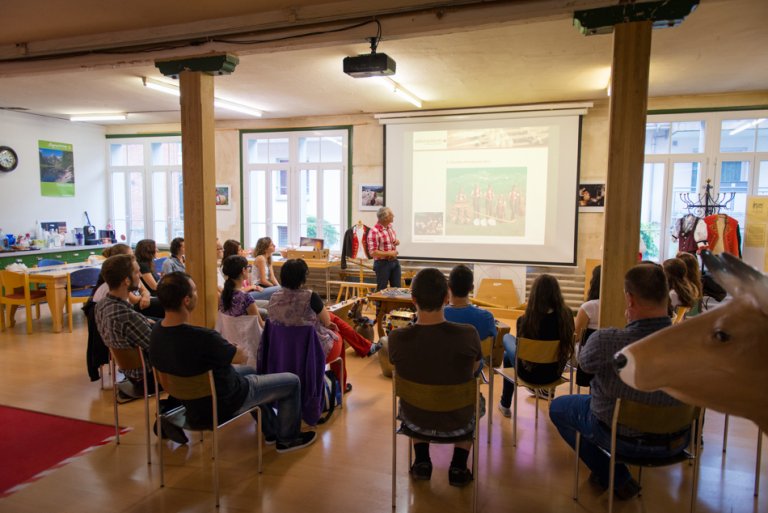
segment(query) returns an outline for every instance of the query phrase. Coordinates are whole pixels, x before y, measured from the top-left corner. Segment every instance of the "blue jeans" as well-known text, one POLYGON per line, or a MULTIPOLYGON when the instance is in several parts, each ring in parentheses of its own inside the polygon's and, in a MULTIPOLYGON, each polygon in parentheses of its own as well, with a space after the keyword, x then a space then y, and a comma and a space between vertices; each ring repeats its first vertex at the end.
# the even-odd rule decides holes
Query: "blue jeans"
POLYGON ((274 293, 282 287, 278 286, 273 286, 271 287, 267 287, 260 291, 252 291, 248 294, 255 300, 269 300, 274 293))
POLYGON ((398 260, 374 260, 373 269, 376 275, 377 290, 385 289, 388 285, 394 287, 401 287, 401 268, 398 260))
POLYGON ((300 397, 300 379, 293 373, 281 373, 258 375, 253 367, 243 366, 236 366, 236 372, 245 378, 249 385, 248 395, 236 415, 258 404, 262 412, 262 424, 261 429, 265 436, 271 438, 276 436, 277 440, 282 443, 290 443, 299 437, 301 424, 300 397), (277 403, 277 414, 276 414, 270 403, 277 403))
MULTIPOLYGON (((601 424, 590 410, 591 395, 568 395, 556 398, 551 402, 549 414, 552 421, 562 437, 571 447, 575 448, 576 431, 581 432, 580 457, 590 470, 596 474, 601 485, 607 489, 609 482, 609 472, 610 458, 599 449, 597 445, 610 449, 610 431, 601 424)), ((617 453, 625 456, 646 457, 665 457, 674 455, 682 451, 687 443, 678 448, 671 450, 665 445, 646 445, 639 441, 635 442, 617 437, 616 444, 617 453)), ((628 468, 623 464, 615 464, 615 487, 619 488, 627 483, 631 477, 628 468)))
MULTIPOLYGON (((505 350, 504 354, 503 363, 503 368, 514 368, 516 356, 517 342, 516 337, 510 334, 505 334, 503 337, 503 345, 505 350)), ((500 402, 502 406, 508 408, 511 406, 511 402, 514 392, 515 387, 514 383, 505 379, 503 382, 503 388, 500 402)))

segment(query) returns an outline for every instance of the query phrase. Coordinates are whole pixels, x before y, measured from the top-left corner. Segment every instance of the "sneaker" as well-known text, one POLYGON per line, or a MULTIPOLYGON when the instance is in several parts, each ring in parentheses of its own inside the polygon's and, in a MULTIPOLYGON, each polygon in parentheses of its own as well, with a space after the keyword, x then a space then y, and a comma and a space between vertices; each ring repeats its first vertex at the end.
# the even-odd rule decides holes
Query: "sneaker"
POLYGON ((552 390, 544 389, 537 389, 535 395, 537 396, 541 399, 546 400, 548 400, 554 397, 554 396, 551 391, 552 390))
POLYGON ((372 344, 368 353, 368 357, 372 356, 382 349, 383 345, 384 344, 380 341, 373 343, 372 344))
POLYGON ((449 467, 449 485, 457 487, 461 487, 465 486, 470 483, 473 479, 472 472, 467 468, 449 467))
POLYGON ((620 486, 614 486, 614 493, 617 498, 621 500, 628 500, 633 498, 639 494, 642 489, 638 482, 631 478, 627 482, 620 486))
MULTIPOLYGON (((168 419, 161 417, 162 429, 162 439, 169 439, 174 442, 182 445, 188 443, 188 439, 182 428, 179 427, 171 423, 168 419)), ((157 434, 157 423, 155 422, 153 430, 156 436, 157 434)))
POLYGON ((431 477, 433 467, 431 461, 421 461, 423 462, 414 463, 410 470, 411 477, 415 480, 429 480, 431 477))
POLYGON ((511 418, 512 414, 511 409, 508 407, 503 406, 501 403, 498 403, 498 408, 503 416, 507 418, 511 418))
POLYGON ((276 436, 274 435, 268 436, 263 434, 263 438, 265 445, 275 445, 276 443, 276 436))
POLYGON ((292 441, 287 443, 279 442, 276 443, 276 452, 281 453, 285 453, 290 452, 304 448, 314 443, 317 437, 317 432, 312 431, 301 432, 299 437, 292 441))

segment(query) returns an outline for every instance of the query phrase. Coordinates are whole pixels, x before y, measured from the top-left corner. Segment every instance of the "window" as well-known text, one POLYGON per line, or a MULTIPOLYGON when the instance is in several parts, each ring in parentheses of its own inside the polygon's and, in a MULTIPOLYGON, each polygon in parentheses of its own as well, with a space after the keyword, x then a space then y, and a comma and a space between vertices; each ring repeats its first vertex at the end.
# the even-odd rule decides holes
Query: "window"
POLYGON ((162 244, 168 244, 174 237, 183 236, 183 202, 182 155, 180 137, 156 137, 108 139, 109 170, 111 187, 111 218, 118 238, 125 234, 127 243, 134 244, 144 238, 151 238, 162 244))
POLYGON ((685 201, 686 195, 694 203, 704 191, 708 180, 713 187, 712 194, 716 200, 721 193, 729 201, 723 212, 738 220, 742 227, 745 219, 746 201, 748 195, 768 195, 768 111, 753 111, 649 116, 646 126, 645 160, 641 217, 641 236, 646 249, 643 258, 660 261, 675 255, 679 246, 669 238, 670 229, 678 219, 689 212, 685 201))
POLYGON ((347 206, 348 130, 329 129, 280 133, 243 133, 243 163, 245 219, 244 220, 245 245, 252 248, 260 237, 270 236, 278 247, 296 246, 302 236, 324 239, 326 248, 337 251, 341 250, 342 236, 346 228, 345 214, 347 206))

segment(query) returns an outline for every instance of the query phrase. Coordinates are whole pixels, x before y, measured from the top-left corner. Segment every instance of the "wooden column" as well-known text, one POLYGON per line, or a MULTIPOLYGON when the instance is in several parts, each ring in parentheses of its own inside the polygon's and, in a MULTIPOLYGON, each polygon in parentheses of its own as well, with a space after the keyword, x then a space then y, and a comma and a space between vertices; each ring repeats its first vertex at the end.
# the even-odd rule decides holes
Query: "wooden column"
POLYGON ((184 229, 187 271, 197 285, 198 305, 192 313, 191 324, 213 328, 217 310, 217 268, 215 242, 216 237, 214 127, 214 77, 201 71, 182 71, 179 75, 181 98, 181 119, 182 137, 184 229))
POLYGON ((615 25, 611 85, 608 166, 603 255, 600 300, 600 327, 623 327, 626 323, 624 315, 625 304, 623 291, 624 273, 636 263, 639 245, 645 132, 652 21, 641 21, 615 25))

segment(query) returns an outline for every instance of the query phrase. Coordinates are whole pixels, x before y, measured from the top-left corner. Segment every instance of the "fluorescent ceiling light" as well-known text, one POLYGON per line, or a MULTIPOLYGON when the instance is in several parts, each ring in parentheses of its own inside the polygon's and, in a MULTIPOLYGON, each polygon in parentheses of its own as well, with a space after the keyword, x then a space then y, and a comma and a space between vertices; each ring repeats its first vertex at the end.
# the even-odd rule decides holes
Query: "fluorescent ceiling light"
POLYGON ((94 114, 74 115, 70 116, 70 121, 75 122, 100 121, 106 121, 127 120, 127 114, 121 113, 116 113, 114 114, 94 114))
POLYGON ((414 105, 418 108, 422 108, 422 100, 389 77, 376 77, 377 81, 385 85, 394 91, 393 92, 399 95, 404 99, 414 105))
POLYGON ((736 135, 750 128, 754 127, 763 122, 767 118, 759 118, 746 123, 745 123, 730 131, 728 135, 732 136, 736 135))
MULTIPOLYGON (((256 117, 263 117, 263 111, 249 106, 216 97, 214 97, 214 106, 217 107, 245 114, 256 117)), ((180 91, 178 85, 159 81, 144 77, 142 79, 145 87, 179 97, 180 91)))

